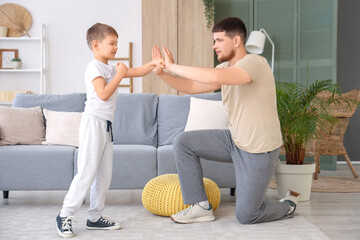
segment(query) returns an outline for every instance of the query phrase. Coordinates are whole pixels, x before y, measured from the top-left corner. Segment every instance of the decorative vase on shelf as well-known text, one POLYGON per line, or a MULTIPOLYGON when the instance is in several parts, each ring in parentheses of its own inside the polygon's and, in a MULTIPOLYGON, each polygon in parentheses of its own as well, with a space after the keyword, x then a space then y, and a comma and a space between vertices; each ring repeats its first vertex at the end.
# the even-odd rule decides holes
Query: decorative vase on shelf
POLYGON ((8 28, 4 26, 0 26, 0 37, 7 37, 8 28))
POLYGON ((22 65, 21 59, 19 58, 13 58, 11 61, 11 62, 13 69, 21 69, 22 65))

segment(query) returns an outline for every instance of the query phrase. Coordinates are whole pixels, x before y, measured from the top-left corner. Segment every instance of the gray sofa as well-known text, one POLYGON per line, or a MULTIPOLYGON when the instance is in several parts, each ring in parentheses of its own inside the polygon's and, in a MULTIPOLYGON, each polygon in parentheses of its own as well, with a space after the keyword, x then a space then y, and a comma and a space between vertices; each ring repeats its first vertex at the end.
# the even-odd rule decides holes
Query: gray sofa
MULTIPOLYGON (((114 157, 113 174, 110 189, 142 189, 148 181, 159 175, 170 173, 176 173, 176 166, 173 153, 172 142, 176 135, 183 131, 186 124, 190 106, 190 95, 182 96, 170 95, 140 94, 120 94, 117 100, 117 106, 113 125, 114 143, 114 157)), ((77 170, 77 154, 78 150, 76 147, 56 145, 7 145, 0 147, 0 189, 3 193, 4 198, 8 198, 9 191, 22 190, 67 190, 77 170)), ((85 104, 86 95, 82 93, 54 95, 45 95, 17 94, 13 102, 13 107, 31 107, 40 106, 44 109, 69 112, 83 112, 85 104)), ((222 188, 235 188, 235 180, 233 164, 217 162, 201 159, 204 172, 204 176, 213 180, 222 188)), ((201 94, 192 96, 205 99, 221 100, 221 96, 218 92, 213 94, 201 94)))

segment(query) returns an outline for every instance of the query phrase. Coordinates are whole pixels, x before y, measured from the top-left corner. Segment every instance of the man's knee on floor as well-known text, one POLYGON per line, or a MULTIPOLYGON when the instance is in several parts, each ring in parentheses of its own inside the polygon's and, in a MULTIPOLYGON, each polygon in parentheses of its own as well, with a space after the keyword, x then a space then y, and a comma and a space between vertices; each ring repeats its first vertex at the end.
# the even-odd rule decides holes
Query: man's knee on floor
POLYGON ((236 211, 236 217, 238 221, 242 224, 252 224, 256 218, 255 213, 254 213, 250 211, 236 211))

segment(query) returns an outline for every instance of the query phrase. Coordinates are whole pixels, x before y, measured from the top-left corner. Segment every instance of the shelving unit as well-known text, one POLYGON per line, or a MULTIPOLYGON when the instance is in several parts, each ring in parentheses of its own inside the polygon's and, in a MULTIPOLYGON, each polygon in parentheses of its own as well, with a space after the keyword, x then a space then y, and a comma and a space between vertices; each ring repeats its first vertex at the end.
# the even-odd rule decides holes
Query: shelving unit
MULTIPOLYGON (((46 92, 46 73, 45 75, 46 67, 46 31, 45 24, 41 24, 41 37, 0 37, 0 42, 1 48, 12 49, 19 49, 19 57, 22 58, 24 68, 18 69, 0 69, 0 82, 3 81, 8 81, 10 80, 15 81, 20 77, 15 76, 19 73, 26 73, 31 74, 33 79, 33 74, 39 74, 38 87, 38 93, 42 94, 46 92), (7 72, 7 79, 1 76, 7 72), (39 57, 39 59, 35 58, 39 57)), ((21 89, 10 89, 13 90, 26 90, 35 91, 31 89, 22 89, 20 85, 16 86, 21 89)), ((21 79, 26 78, 31 76, 22 74, 21 79)), ((0 104, 11 104, 11 102, 3 103, 5 102, 0 102, 0 104)))

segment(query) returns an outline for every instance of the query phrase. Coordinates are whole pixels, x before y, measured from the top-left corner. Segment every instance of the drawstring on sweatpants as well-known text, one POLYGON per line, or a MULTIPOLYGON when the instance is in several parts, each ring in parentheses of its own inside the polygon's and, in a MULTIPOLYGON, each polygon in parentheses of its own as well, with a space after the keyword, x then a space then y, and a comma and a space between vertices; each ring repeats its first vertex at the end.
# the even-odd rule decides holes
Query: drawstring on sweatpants
POLYGON ((112 126, 112 122, 108 120, 107 121, 107 132, 110 132, 111 136, 111 142, 113 142, 113 135, 112 126))

